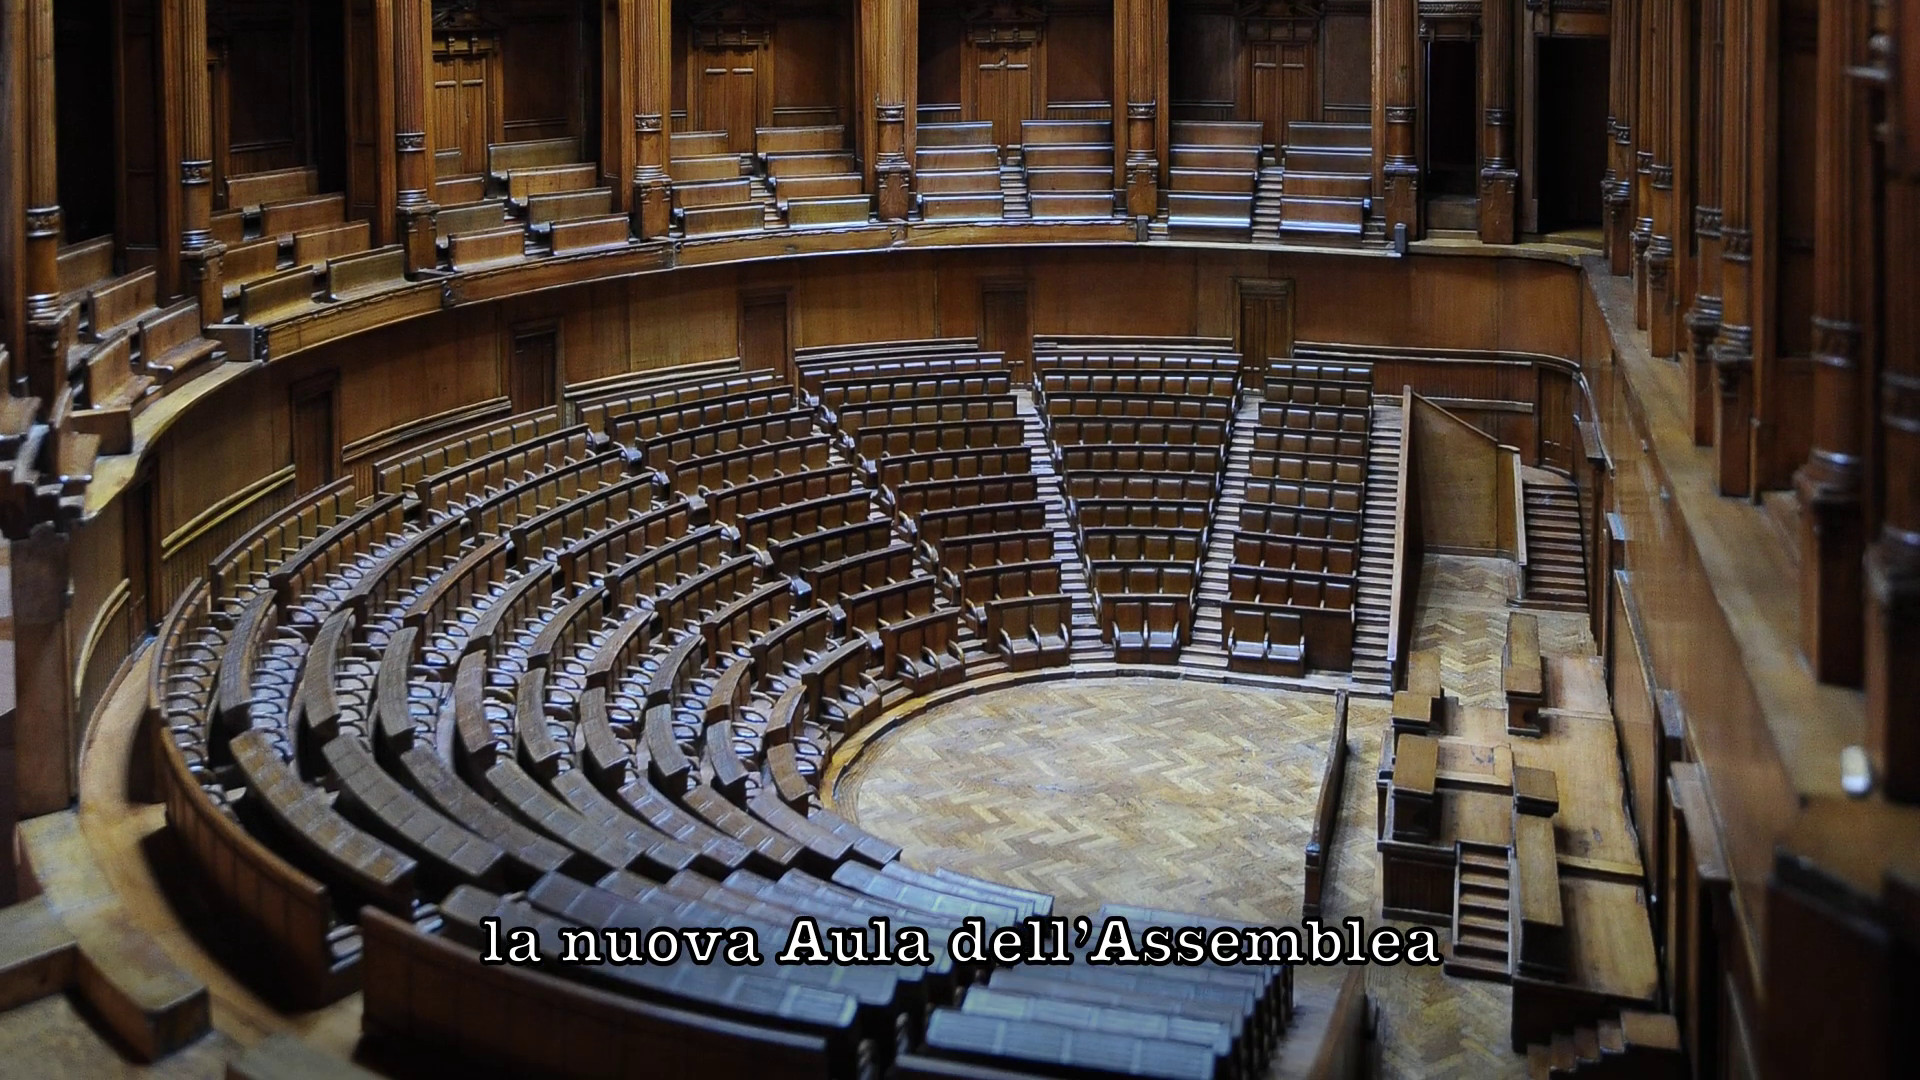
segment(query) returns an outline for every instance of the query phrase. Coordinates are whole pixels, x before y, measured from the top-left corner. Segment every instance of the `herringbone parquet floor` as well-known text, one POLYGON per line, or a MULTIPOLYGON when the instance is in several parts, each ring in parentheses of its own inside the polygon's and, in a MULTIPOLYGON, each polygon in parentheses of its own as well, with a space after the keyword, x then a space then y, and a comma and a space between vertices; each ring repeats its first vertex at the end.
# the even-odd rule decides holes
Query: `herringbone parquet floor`
MULTIPOLYGON (((1333 714, 1331 698, 1156 679, 1077 679, 984 693, 941 706, 874 741, 848 769, 835 790, 837 805, 864 827, 901 844, 916 866, 942 866, 1055 894, 1061 911, 1074 915, 1112 899, 1223 917, 1284 924, 1298 921, 1303 852, 1333 714)), ((1503 984, 1449 978, 1438 967, 1370 967, 1369 992, 1378 1009, 1379 1077, 1490 1080, 1525 1077, 1525 1058, 1507 1049, 1511 991, 1503 984)), ((1426 561, 1413 647, 1439 650, 1447 692, 1471 706, 1504 709, 1499 669, 1507 615, 1507 566, 1496 560, 1434 555, 1426 561)), ((1378 918, 1374 772, 1389 714, 1385 702, 1355 699, 1349 713, 1350 752, 1323 918, 1378 918)), ((1542 610, 1539 615, 1543 652, 1573 656, 1593 651, 1584 615, 1542 610)))

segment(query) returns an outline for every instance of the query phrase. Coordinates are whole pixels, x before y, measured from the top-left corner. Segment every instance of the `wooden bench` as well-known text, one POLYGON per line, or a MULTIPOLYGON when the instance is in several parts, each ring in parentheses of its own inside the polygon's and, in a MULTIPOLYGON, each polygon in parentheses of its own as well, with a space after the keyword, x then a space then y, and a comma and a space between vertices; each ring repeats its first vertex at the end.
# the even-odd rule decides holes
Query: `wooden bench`
POLYGON ((719 523, 736 524, 748 515, 781 506, 851 492, 856 473, 850 466, 835 466, 789 476, 776 476, 732 486, 711 494, 707 499, 711 520, 719 523))
POLYGON ((1054 553, 1054 534, 1044 528, 1007 533, 944 537, 934 544, 939 565, 945 570, 958 574, 977 567, 989 567, 999 564, 1051 560, 1054 553))
POLYGON ((449 264, 455 271, 468 271, 510 264, 526 259, 526 236, 524 228, 516 223, 501 227, 477 232, 451 235, 448 242, 449 264))
POLYGON ((1514 959, 1514 971, 1532 978, 1558 981, 1567 977, 1569 961, 1569 935, 1563 906, 1554 828, 1551 817, 1515 812, 1513 819, 1514 959))
POLYGON ((482 232, 499 229, 507 224, 506 204, 498 199, 440 207, 433 215, 437 241, 443 246, 451 236, 465 233, 482 232))
POLYGON ((799 228, 867 224, 872 211, 872 198, 864 194, 842 194, 838 195, 820 195, 808 197, 790 196, 786 205, 789 226, 799 228))
POLYGON ((313 196, 262 206, 259 214, 261 235, 282 238, 283 242, 290 242, 293 235, 301 231, 345 222, 345 196, 338 193, 313 196))
POLYGON ((1233 416, 1233 400, 1209 396, 1064 394, 1059 393, 1045 397, 1044 410, 1050 420, 1062 418, 1115 417, 1210 420, 1227 421, 1233 416))
POLYGON ((683 234, 688 237, 723 235, 765 229, 766 209, 758 202, 688 207, 681 212, 683 234))
POLYGON ((1199 575, 1196 564, 1190 561, 1098 561, 1089 563, 1090 578, 1094 593, 1104 596, 1130 593, 1149 594, 1176 594, 1191 595, 1198 582, 1199 575))
POLYGON ((1024 422, 1018 418, 953 421, 943 421, 870 426, 862 429, 855 440, 857 452, 864 458, 874 459, 898 455, 990 447, 1010 447, 1024 445, 1025 431, 1024 422))
POLYGON ((290 168, 230 176, 225 179, 223 207, 231 209, 256 209, 264 204, 294 200, 314 195, 318 190, 318 172, 314 169, 303 167, 290 168))
POLYGON ((295 266, 304 266, 318 271, 331 259, 366 251, 370 244, 370 230, 367 221, 354 221, 295 232, 292 239, 292 260, 295 266))
MULTIPOLYGON (((684 208, 716 205, 743 204, 751 201, 751 181, 745 177, 730 174, 727 178, 679 182, 674 184, 672 194, 676 208, 684 208)), ((737 159, 734 159, 734 167, 737 174, 737 159)))
POLYGON ((242 322, 254 325, 262 325, 298 316, 315 309, 316 276, 310 266, 298 265, 291 269, 242 284, 240 291, 238 314, 242 322))
POLYGON ((557 554, 578 538, 594 535, 613 524, 654 510, 654 491, 652 477, 644 474, 630 476, 612 484, 582 494, 513 525, 509 531, 517 561, 557 554))
POLYGON ((503 852, 497 846, 477 836, 424 802, 383 770, 365 744, 350 736, 328 740, 323 750, 327 766, 341 789, 335 808, 349 821, 416 859, 424 895, 437 897, 464 882, 494 888, 502 881, 503 852))
POLYGON ((156 398, 152 378, 134 369, 130 336, 120 331, 87 354, 85 364, 86 409, 72 413, 75 429, 100 438, 99 453, 120 454, 131 452, 133 419, 156 398))
POLYGON ((1212 508, 1208 501, 1175 501, 1167 500, 1145 503, 1130 499, 1108 499, 1088 498, 1075 500, 1076 518, 1083 529, 1178 530, 1203 530, 1210 524, 1212 508))
POLYGON ((1204 555, 1204 533, 1197 529, 1144 529, 1098 527, 1081 530, 1082 549, 1087 559, 1094 561, 1123 561, 1196 562, 1204 555))
POLYGON ((178 386, 205 370, 223 353, 216 342, 202 335, 202 314, 197 300, 187 299, 140 318, 134 335, 141 369, 166 387, 178 386))
POLYGON ((1233 547, 1233 562, 1244 565, 1253 565, 1282 570, 1294 570, 1350 576, 1355 573, 1358 556, 1357 544, 1243 531, 1235 535, 1233 547))
POLYGON ((1063 447, 1060 457, 1060 468, 1066 472, 1158 472, 1218 474, 1224 466, 1225 456, 1222 448, 1179 447, 1163 445, 1089 444, 1063 447))
POLYGON ((960 574, 960 597, 966 603, 976 608, 994 599, 1057 594, 1062 591, 1060 565, 1052 561, 1031 561, 995 564, 968 570, 960 574))
POLYGON ((1010 375, 1003 371, 894 376, 870 379, 832 380, 821 383, 818 400, 829 409, 875 402, 966 396, 1004 395, 1012 389, 1010 375))
POLYGON ((826 466, 830 463, 830 441, 824 434, 758 445, 675 463, 670 474, 670 485, 675 492, 690 494, 775 476, 792 475, 826 466))
POLYGON ((1252 477, 1247 482, 1245 499, 1248 505, 1281 507, 1291 509, 1334 512, 1345 515, 1359 515, 1364 501, 1364 488, 1360 486, 1252 477))
POLYGON ((608 414, 599 426, 615 442, 646 442, 684 430, 790 411, 794 408, 795 398, 791 388, 770 386, 683 402, 673 402, 641 410, 608 414))
POLYGON ((526 207, 527 224, 537 227, 584 219, 605 217, 613 213, 612 190, 604 186, 529 196, 526 207))
POLYGON ((552 223, 549 234, 550 247, 554 255, 565 255, 625 246, 632 242, 631 228, 627 216, 620 214, 608 214, 595 217, 579 218, 552 223))
POLYGON ((507 202, 524 209, 534 196, 591 190, 599 181, 599 166, 584 161, 567 165, 536 165, 507 170, 507 202))
POLYGON ((548 139, 489 144, 487 148, 487 167, 490 178, 499 183, 506 183, 514 170, 566 165, 582 161, 583 154, 580 140, 572 136, 548 139))
POLYGON ((1114 645, 1116 659, 1121 662, 1169 663, 1177 661, 1180 651, 1189 640, 1192 617, 1190 593, 1147 593, 1103 594, 1099 595, 1098 616, 1103 628, 1103 636, 1114 645))
POLYGON ((938 544, 950 538, 1033 531, 1046 528, 1046 505, 1038 500, 979 505, 929 511, 920 515, 917 524, 918 536, 929 543, 938 544))
POLYGON ((1031 473, 1031 452, 1026 446, 969 448, 952 451, 937 451, 888 457, 878 462, 878 478, 882 486, 893 489, 909 483, 1031 473))
POLYGON ((896 512, 915 517, 927 512, 960 507, 1035 500, 1038 496, 1038 480, 1032 473, 928 481, 903 484, 892 490, 896 512))
POLYGON ((1257 445, 1249 460, 1249 475, 1256 478, 1267 478, 1290 481, 1307 481, 1324 484, 1364 485, 1366 481, 1366 465, 1364 459, 1320 457, 1309 454, 1290 454, 1262 448, 1257 445))
POLYGON ((676 187, 680 185, 711 181, 731 180, 742 177, 742 160, 738 154, 712 154, 708 155, 677 156, 669 161, 668 172, 676 187))
POLYGON ((985 604, 979 631, 1015 671, 1062 665, 1068 662, 1071 644, 1072 599, 1063 594, 1059 595, 992 600, 985 604))
POLYGON ((932 577, 916 577, 866 589, 843 598, 849 629, 872 634, 887 625, 932 612, 939 596, 932 577))
POLYGON ((944 396, 937 398, 876 401, 844 404, 838 413, 837 426, 850 435, 857 435, 865 426, 894 426, 917 423, 938 422, 950 423, 1009 418, 1017 415, 1017 401, 1010 393, 970 396, 944 396))
POLYGON ((828 603, 836 603, 843 597, 912 577, 917 573, 912 546, 901 541, 880 549, 851 555, 844 558, 816 566, 802 568, 803 579, 812 587, 815 596, 828 603))
POLYGON ((799 574, 803 567, 823 564, 854 555, 887 547, 893 542, 892 522, 885 518, 873 518, 770 542, 769 553, 778 572, 791 575, 799 574))
POLYGON ((645 445, 642 454, 647 463, 656 468, 665 469, 676 463, 764 444, 781 442, 806 437, 814 432, 814 417, 810 410, 796 409, 782 412, 722 421, 699 427, 683 428, 675 432, 658 436, 645 445))
POLYGON ((755 131, 755 153, 762 157, 774 154, 805 153, 832 150, 836 151, 846 145, 846 129, 840 125, 796 126, 758 127, 755 131))
POLYGON ((1056 442, 1062 446, 1099 443, 1154 444, 1185 447, 1190 446, 1222 447, 1226 446, 1226 424, 1220 421, 1095 417, 1056 417, 1050 421, 1049 428, 1056 442))
POLYGON ((414 483, 413 497, 423 506, 434 511, 444 510, 477 498, 489 489, 498 490, 508 484, 585 459, 594 452, 598 442, 584 425, 576 425, 523 441, 502 445, 474 455, 421 478, 414 483))
POLYGON ((1298 677, 1305 675, 1304 632, 1300 615, 1287 609, 1266 605, 1242 603, 1231 603, 1225 606, 1226 643, 1229 669, 1298 677))
POLYGON ((959 631, 959 613, 956 609, 934 612, 894 623, 882 628, 880 635, 883 655, 882 672, 884 676, 901 680, 918 693, 926 693, 938 688, 954 685, 965 679, 966 659, 957 642, 959 631))

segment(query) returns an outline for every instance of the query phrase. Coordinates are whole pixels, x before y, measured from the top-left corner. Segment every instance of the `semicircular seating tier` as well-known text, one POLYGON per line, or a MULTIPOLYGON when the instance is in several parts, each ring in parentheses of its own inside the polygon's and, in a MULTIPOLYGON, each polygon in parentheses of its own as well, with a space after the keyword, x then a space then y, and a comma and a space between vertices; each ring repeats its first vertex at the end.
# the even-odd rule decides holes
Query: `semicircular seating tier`
POLYGON ((584 1075, 644 1071, 666 1061, 732 1075, 965 1075, 968 1068, 1215 1078, 1258 1072, 1274 1052, 1291 1008, 1286 968, 1001 968, 946 956, 946 932, 977 916, 991 929, 1052 911, 1052 897, 948 872, 910 870, 897 848, 823 806, 817 786, 835 746, 914 698, 1008 671, 1166 663, 1251 681, 1380 682, 1387 676, 1371 645, 1387 618, 1364 575, 1381 559, 1367 515, 1378 492, 1369 369, 1339 362, 1273 362, 1260 400, 1242 394, 1240 358, 1222 340, 1040 339, 1030 371, 963 339, 802 350, 792 381, 765 372, 632 386, 490 425, 380 463, 371 494, 341 482, 304 497, 229 547, 169 613, 152 676, 150 722, 168 814, 210 895, 281 967, 290 990, 314 1004, 363 987, 368 1032, 525 1069, 584 1075), (562 965, 565 928, 728 927, 755 930, 767 962, 562 965), (933 964, 780 965, 770 956, 798 917, 859 929, 878 916, 931 931, 933 964), (506 927, 531 928, 542 964, 481 964, 506 927), (956 987, 991 982, 955 1008, 956 987))

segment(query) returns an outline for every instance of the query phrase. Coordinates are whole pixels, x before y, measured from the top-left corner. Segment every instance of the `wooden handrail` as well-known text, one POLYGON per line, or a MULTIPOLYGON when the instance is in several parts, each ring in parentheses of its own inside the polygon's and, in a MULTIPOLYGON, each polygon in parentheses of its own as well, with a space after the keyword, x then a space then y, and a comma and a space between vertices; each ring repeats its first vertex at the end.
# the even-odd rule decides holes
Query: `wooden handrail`
POLYGON ((1323 892, 1342 800, 1344 772, 1349 752, 1347 738, 1348 716, 1348 693, 1343 690, 1336 693, 1335 720, 1327 757, 1323 770, 1313 823, 1305 851, 1305 877, 1302 908, 1302 918, 1316 918, 1321 914, 1323 892))
POLYGON ((1400 458, 1396 477, 1394 545, 1391 566, 1391 594, 1386 658, 1391 685, 1397 685, 1404 668, 1403 633, 1414 598, 1406 587, 1409 555, 1416 559, 1420 556, 1411 534, 1417 522, 1413 504, 1413 461, 1415 450, 1411 420, 1414 395, 1409 385, 1403 388, 1401 407, 1403 428, 1400 458))

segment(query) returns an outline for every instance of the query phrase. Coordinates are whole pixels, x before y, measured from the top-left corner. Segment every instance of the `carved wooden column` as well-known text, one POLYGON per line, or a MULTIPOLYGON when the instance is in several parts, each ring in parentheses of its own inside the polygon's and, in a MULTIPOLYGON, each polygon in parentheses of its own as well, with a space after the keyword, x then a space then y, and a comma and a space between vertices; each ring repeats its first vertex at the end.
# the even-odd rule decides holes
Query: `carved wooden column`
POLYGON ((1514 151, 1513 73, 1514 65, 1514 0, 1483 0, 1481 11, 1481 95, 1483 114, 1478 209, 1478 229, 1480 241, 1491 244, 1511 244, 1515 237, 1515 203, 1518 180, 1514 151))
POLYGON ((916 24, 917 4, 912 0, 861 0, 861 52, 866 64, 866 83, 871 99, 863 109, 868 134, 865 143, 872 157, 871 170, 877 217, 884 221, 904 221, 911 206, 912 165, 912 129, 909 123, 910 93, 918 49, 916 24))
POLYGON ((1372 20, 1375 57, 1376 139, 1384 220, 1390 237, 1396 225, 1405 224, 1409 240, 1420 238, 1420 166, 1416 152, 1414 54, 1418 21, 1416 0, 1375 0, 1372 20))
POLYGON ((1612 275, 1627 275, 1631 270, 1631 231, 1632 123, 1634 92, 1636 78, 1634 5, 1628 0, 1618 0, 1609 7, 1610 68, 1607 166, 1602 180, 1603 244, 1612 275))
POLYGON ((429 78, 432 62, 432 0, 381 0, 390 6, 392 61, 395 170, 397 193, 396 217, 398 241, 407 248, 407 264, 410 272, 435 267, 438 262, 432 220, 435 181, 430 127, 429 78))
POLYGON ((54 0, 17 0, 22 7, 17 16, 17 51, 7 61, 19 65, 17 88, 21 94, 21 130, 26 139, 14 150, 24 157, 11 163, 19 172, 19 195, 24 201, 9 210, 20 214, 19 275, 12 284, 23 293, 25 322, 21 336, 21 353, 29 386, 47 408, 54 406, 54 397, 66 385, 65 342, 74 325, 60 305, 60 188, 54 117, 54 0))
POLYGON ((630 136, 633 140, 630 212, 634 233, 641 239, 666 238, 671 223, 670 122, 672 83, 672 33, 671 0, 621 0, 625 47, 629 58, 627 68, 632 84, 630 136))
POLYGON ((1715 374, 1714 461, 1717 486, 1722 494, 1743 495, 1749 491, 1751 465, 1749 443, 1752 414, 1752 243, 1749 150, 1752 126, 1753 61, 1753 0, 1727 0, 1722 73, 1721 189, 1722 319, 1717 338, 1710 350, 1715 374))
POLYGON ((1817 678, 1851 685, 1860 681, 1863 622, 1859 613, 1865 538, 1862 511, 1865 377, 1862 368, 1862 324, 1870 315, 1870 306, 1862 302, 1873 276, 1871 205, 1872 124, 1865 93, 1848 71, 1867 62, 1868 17, 1864 0, 1834 0, 1819 6, 1815 140, 1815 214, 1812 448, 1808 461, 1795 475, 1795 488, 1801 509, 1801 645, 1817 678))
POLYGON ((182 29, 178 40, 180 81, 177 122, 180 126, 180 165, 182 291, 199 299, 203 322, 218 322, 222 311, 222 259, 225 247, 214 239, 210 228, 213 209, 213 154, 212 109, 208 69, 206 0, 184 0, 176 5, 182 29))
MULTIPOLYGON (((1913 301, 1920 293, 1920 115, 1908 107, 1888 123, 1882 223, 1876 233, 1880 273, 1878 351, 1880 357, 1877 465, 1882 526, 1866 560, 1867 604, 1865 679, 1869 755, 1889 797, 1908 802, 1920 801, 1920 679, 1915 678, 1914 657, 1920 656, 1920 306, 1913 301)), ((1874 58, 1878 71, 1894 70, 1888 97, 1907 103, 1920 101, 1920 69, 1912 61, 1894 66, 1885 52, 1874 58)), ((1920 9, 1909 4, 1892 17, 1905 20, 1905 31, 1920 30, 1920 9)), ((1883 49, 1889 39, 1876 38, 1883 49)), ((1920 36, 1908 31, 1903 40, 1920 36)))
POLYGON ((1117 150, 1124 173, 1126 212, 1133 219, 1157 215, 1161 165, 1159 138, 1162 129, 1162 90, 1166 80, 1168 11, 1165 0, 1116 0, 1114 22, 1116 56, 1113 119, 1117 150))
POLYGON ((1675 0, 1651 0, 1649 17, 1653 24, 1649 87, 1647 147, 1647 204, 1643 212, 1647 238, 1645 253, 1646 303, 1650 353, 1657 358, 1672 358, 1675 353, 1674 332, 1676 304, 1673 282, 1674 257, 1674 124, 1672 86, 1680 57, 1674 49, 1675 0))
POLYGON ((1693 223, 1696 240, 1696 295, 1687 317, 1689 336, 1689 416, 1692 439, 1698 446, 1710 446, 1713 438, 1714 382, 1709 350, 1719 330, 1722 310, 1721 283, 1721 233, 1722 215, 1720 198, 1722 98, 1722 54, 1719 31, 1728 0, 1701 0, 1695 76, 1697 113, 1694 146, 1694 190, 1693 223))

